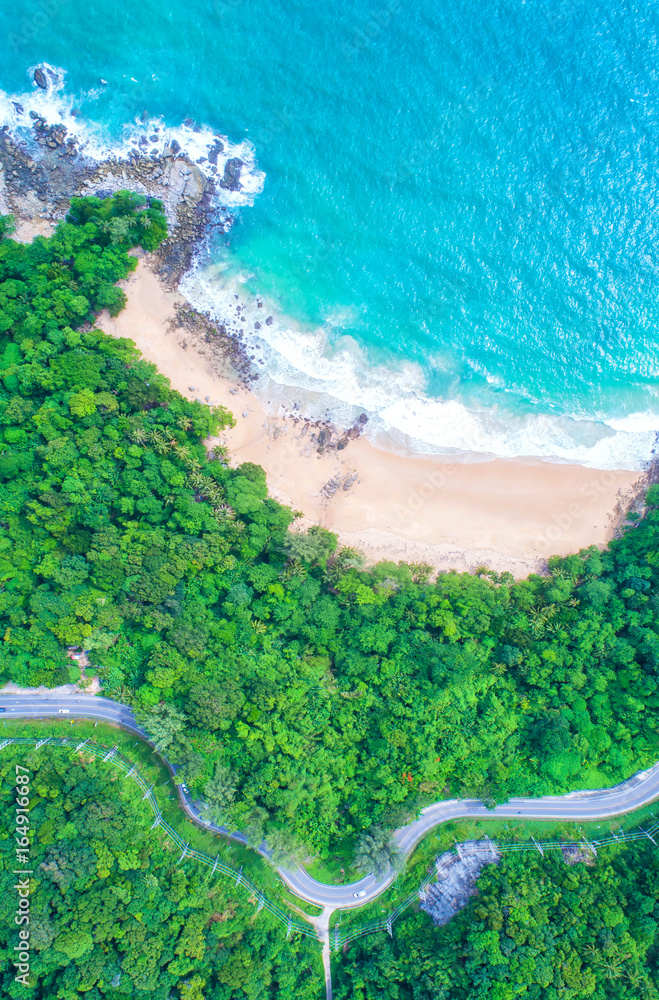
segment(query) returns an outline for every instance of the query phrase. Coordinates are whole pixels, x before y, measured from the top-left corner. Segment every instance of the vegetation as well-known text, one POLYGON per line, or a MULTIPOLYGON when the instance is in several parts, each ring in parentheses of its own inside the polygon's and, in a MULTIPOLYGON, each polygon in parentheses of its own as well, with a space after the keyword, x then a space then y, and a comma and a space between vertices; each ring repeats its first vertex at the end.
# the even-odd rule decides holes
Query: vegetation
MULTIPOLYGON (((35 750, 14 759, 6 750, 1 761, 3 853, 5 879, 15 881, 16 853, 14 841, 16 762, 29 773, 30 823, 33 835, 30 851, 30 954, 29 995, 37 1000, 74 1000, 81 995, 93 1000, 107 997, 200 1000, 318 1000, 324 995, 319 949, 310 939, 294 936, 287 940, 285 929, 265 910, 257 911, 257 900, 236 893, 231 883, 191 860, 179 863, 180 849, 151 830, 150 815, 141 802, 139 788, 117 778, 110 766, 80 751, 79 760, 35 750)), ((26 996, 26 986, 15 981, 14 948, 18 937, 14 917, 19 896, 7 890, 0 900, 0 993, 5 998, 26 996)))
MULTIPOLYGON (((394 859, 388 831, 433 799, 469 795, 495 802, 514 794, 539 795, 620 780, 657 757, 659 488, 649 490, 646 513, 603 553, 593 548, 550 563, 548 575, 516 583, 509 574, 441 574, 433 581, 429 566, 386 563, 365 571, 358 556, 321 528, 292 532, 295 513, 268 498, 264 472, 249 462, 231 470, 221 448, 208 455, 204 440, 232 421, 229 413, 183 400, 128 341, 115 340, 92 327, 100 308, 118 314, 126 299, 116 283, 134 268, 133 246, 154 249, 166 233, 161 207, 125 192, 108 199, 73 199, 69 216, 52 237, 24 246, 11 240, 11 219, 0 221, 0 681, 52 686, 79 677, 65 650, 84 647, 110 695, 132 704, 160 751, 181 766, 178 777, 205 799, 208 816, 267 841, 279 861, 311 854, 336 866, 343 844, 354 844, 358 869, 380 870, 394 859)), ((72 768, 34 753, 34 848, 38 997, 170 996, 173 988, 189 1000, 316 995, 320 986, 304 944, 285 945, 266 915, 226 896, 201 871, 177 868, 166 844, 146 836, 143 819, 88 759, 72 768)), ((656 858, 649 844, 588 866, 565 867, 560 859, 511 856, 482 875, 479 896, 446 928, 433 930, 421 913, 403 924, 395 941, 354 944, 339 987, 341 997, 478 998, 654 995, 656 858)), ((7 965, 3 996, 17 994, 7 965)))
POLYGON ((134 267, 131 245, 153 246, 165 233, 160 207, 125 193, 110 199, 77 199, 53 237, 22 246, 5 235, 0 244, 0 428, 0 557, 1 675, 20 684, 58 684, 72 676, 66 646, 85 647, 102 675, 107 693, 132 703, 160 749, 183 766, 180 774, 195 794, 206 795, 212 816, 249 831, 255 841, 266 832, 279 857, 303 849, 326 857, 340 840, 378 825, 390 828, 414 815, 423 803, 448 795, 478 795, 494 801, 512 795, 566 791, 590 776, 596 782, 619 780, 656 757, 657 663, 657 489, 649 494, 650 512, 603 554, 594 549, 551 562, 549 575, 515 583, 509 574, 442 574, 431 583, 429 567, 385 564, 364 571, 354 550, 337 550, 336 538, 321 528, 293 534, 294 513, 268 498, 263 470, 247 463, 230 470, 221 451, 208 457, 202 441, 230 421, 230 414, 182 399, 130 343, 109 337, 91 327, 98 308, 121 309, 123 294, 114 284, 134 267))
POLYGON ((395 843, 390 833, 380 826, 373 826, 371 830, 362 834, 358 839, 355 855, 355 867, 360 874, 365 875, 372 873, 381 878, 391 869, 396 867, 402 859, 395 843))
POLYGON ((486 866, 478 879, 478 893, 445 927, 435 927, 422 911, 398 922, 393 940, 385 934, 353 942, 337 967, 336 1000, 484 1000, 565 1000, 659 997, 657 950, 659 918, 659 853, 654 845, 646 842, 629 844, 584 863, 567 864, 559 851, 548 852, 544 858, 532 852, 505 854, 499 865, 486 866))

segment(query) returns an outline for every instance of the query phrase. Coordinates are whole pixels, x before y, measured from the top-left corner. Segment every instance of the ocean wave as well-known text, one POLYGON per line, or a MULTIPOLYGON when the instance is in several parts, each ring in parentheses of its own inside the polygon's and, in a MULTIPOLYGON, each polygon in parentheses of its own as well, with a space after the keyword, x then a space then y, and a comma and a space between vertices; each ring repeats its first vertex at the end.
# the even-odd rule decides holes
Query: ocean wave
POLYGON ((652 457, 659 424, 659 415, 641 413, 610 419, 542 413, 517 413, 499 404, 473 409, 458 398, 440 399, 426 394, 426 374, 421 366, 412 362, 393 367, 371 364, 353 337, 341 336, 329 321, 313 330, 278 312, 273 304, 248 292, 248 274, 235 275, 228 262, 197 267, 185 277, 180 289, 192 305, 240 333, 260 375, 255 392, 267 412, 293 408, 313 419, 326 419, 348 427, 363 410, 370 415, 366 433, 376 445, 387 450, 448 456, 468 463, 498 458, 522 458, 579 464, 600 469, 643 469, 652 457))
POLYGON ((196 163, 208 178, 220 182, 230 161, 240 160, 239 190, 220 188, 216 197, 217 204, 233 208, 252 204, 264 186, 265 174, 256 167, 254 147, 249 142, 231 143, 225 135, 188 119, 177 127, 166 123, 162 117, 136 118, 123 124, 116 134, 92 119, 86 111, 82 114, 80 108, 98 100, 107 90, 106 84, 80 94, 72 94, 66 90, 66 70, 46 63, 28 68, 30 79, 34 80, 35 70, 40 69, 48 86, 44 90, 33 82, 31 90, 20 93, 10 93, 0 90, 0 124, 7 127, 12 137, 38 158, 42 152, 32 128, 35 114, 45 120, 48 125, 64 124, 70 136, 77 138, 79 152, 90 159, 98 161, 127 160, 132 156, 161 156, 166 149, 177 143, 180 152, 196 163))
MULTIPOLYGON (((420 364, 373 365, 356 339, 340 334, 347 312, 338 308, 320 328, 310 329, 278 311, 275 305, 249 294, 247 274, 236 275, 231 267, 199 260, 180 288, 192 304, 242 334, 260 376, 256 390, 264 408, 273 412, 292 407, 314 419, 327 419, 347 427, 365 410, 370 417, 366 432, 376 445, 393 451, 450 456, 461 461, 483 461, 495 457, 536 459, 576 463, 603 469, 642 469, 653 454, 659 415, 643 412, 615 418, 515 412, 515 404, 472 408, 458 397, 441 399, 427 394, 428 373, 420 364)), ((66 90, 66 70, 41 62, 47 86, 14 95, 0 90, 0 121, 35 156, 42 155, 32 127, 35 114, 51 125, 62 123, 77 140, 80 153, 93 160, 128 160, 131 155, 158 156, 174 142, 209 177, 219 181, 230 159, 241 160, 240 191, 220 190, 217 202, 230 208, 251 204, 263 187, 265 174, 257 169, 254 149, 249 142, 233 144, 223 135, 189 120, 174 128, 161 118, 137 119, 125 123, 113 133, 92 119, 88 109, 103 95, 107 95, 106 85, 75 95, 66 90)), ((503 400, 506 386, 488 376, 503 400)), ((37 66, 29 69, 31 80, 37 66)))

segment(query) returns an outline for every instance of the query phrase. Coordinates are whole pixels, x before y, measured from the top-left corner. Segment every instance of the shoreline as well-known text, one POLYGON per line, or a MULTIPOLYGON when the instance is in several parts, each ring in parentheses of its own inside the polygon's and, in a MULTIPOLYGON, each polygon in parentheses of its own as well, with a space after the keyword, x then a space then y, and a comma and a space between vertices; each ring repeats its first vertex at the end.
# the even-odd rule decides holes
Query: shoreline
POLYGON ((438 570, 472 570, 484 565, 498 573, 508 571, 518 578, 543 570, 550 555, 565 555, 590 545, 605 546, 653 473, 632 470, 603 471, 579 465, 515 459, 469 462, 382 450, 363 435, 366 414, 341 431, 330 423, 303 417, 297 410, 267 412, 269 400, 260 401, 250 387, 258 380, 258 367, 238 331, 213 322, 193 308, 177 288, 199 248, 204 245, 209 226, 230 226, 230 217, 211 208, 210 199, 214 186, 184 154, 170 149, 158 159, 147 157, 121 161, 87 161, 62 144, 33 160, 4 130, 0 135, 0 211, 14 211, 18 225, 17 239, 27 240, 48 230, 66 211, 70 196, 129 187, 164 200, 171 233, 161 248, 124 283, 128 306, 115 320, 102 313, 96 324, 112 335, 129 337, 184 396, 223 406, 234 414, 237 426, 221 435, 234 466, 248 460, 264 467, 271 496, 304 515, 295 523, 302 529, 318 524, 338 534, 340 544, 361 550, 369 563, 384 561, 426 563, 438 570))
POLYGON ((634 470, 603 471, 582 466, 538 461, 496 459, 472 464, 383 451, 361 435, 349 441, 347 447, 318 449, 319 425, 294 414, 269 414, 235 369, 225 343, 216 346, 212 338, 179 324, 177 305, 188 306, 182 295, 167 288, 141 257, 137 270, 122 286, 127 294, 127 307, 116 319, 103 312, 96 325, 113 336, 130 338, 182 395, 231 410, 237 423, 217 440, 228 447, 232 466, 248 460, 264 467, 271 496, 304 515, 297 523, 302 529, 318 523, 337 534, 341 544, 362 550, 368 563, 384 561, 426 562, 437 570, 473 570, 484 564, 497 573, 508 571, 518 578, 543 570, 549 556, 570 554, 590 545, 605 546, 638 493, 647 474, 634 470))

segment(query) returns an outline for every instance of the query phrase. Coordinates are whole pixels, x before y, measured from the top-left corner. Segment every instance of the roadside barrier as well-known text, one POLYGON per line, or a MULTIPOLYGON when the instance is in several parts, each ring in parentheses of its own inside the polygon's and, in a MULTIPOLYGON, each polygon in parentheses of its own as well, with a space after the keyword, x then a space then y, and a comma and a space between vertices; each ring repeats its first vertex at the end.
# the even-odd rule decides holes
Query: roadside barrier
MULTIPOLYGON (((461 858, 470 854, 479 853, 488 848, 494 853, 526 851, 538 851, 542 855, 545 850, 569 850, 580 849, 589 851, 596 856, 600 848, 648 839, 657 846, 655 836, 659 839, 659 822, 655 822, 648 830, 640 828, 632 831, 615 834, 596 840, 538 842, 532 837, 532 843, 516 843, 500 844, 485 837, 479 842, 477 847, 461 844, 446 853, 445 860, 440 863, 446 867, 452 865, 456 857, 461 858)), ((386 932, 393 937, 393 923, 409 906, 419 900, 420 894, 438 877, 436 868, 420 885, 387 916, 359 927, 341 932, 339 923, 335 924, 332 939, 332 948, 336 952, 352 941, 370 934, 386 932)))
POLYGON ((142 801, 148 802, 154 817, 152 829, 161 829, 182 851, 178 863, 189 857, 212 869, 212 874, 219 873, 232 879, 236 886, 240 885, 257 899, 257 911, 265 909, 287 927, 287 936, 294 932, 302 934, 322 943, 316 929, 293 918, 270 899, 240 872, 223 863, 218 856, 214 858, 191 848, 175 830, 164 820, 153 791, 153 786, 149 786, 139 772, 135 763, 113 748, 94 743, 88 739, 80 741, 67 738, 50 738, 40 739, 17 737, 0 742, 0 751, 10 745, 16 748, 43 750, 63 749, 73 753, 83 751, 119 769, 143 791, 142 801))
MULTIPOLYGON (((143 791, 142 801, 148 801, 154 817, 152 830, 160 828, 182 851, 177 863, 189 857, 212 869, 212 874, 219 873, 233 880, 257 899, 257 912, 264 908, 287 927, 287 936, 296 932, 312 938, 321 944, 323 940, 314 927, 296 920, 278 906, 240 872, 223 863, 218 856, 214 858, 191 848, 175 830, 164 820, 151 786, 147 784, 139 772, 136 764, 114 748, 91 742, 90 738, 80 741, 68 738, 43 738, 17 737, 0 742, 0 751, 10 745, 26 749, 63 749, 73 753, 83 751, 118 768, 143 791)), ((646 830, 641 828, 595 840, 538 842, 532 837, 532 843, 523 844, 517 843, 500 844, 485 837, 478 848, 460 845, 447 854, 444 865, 451 865, 455 856, 461 857, 481 850, 487 845, 495 852, 538 851, 582 848, 596 855, 600 848, 647 839, 657 846, 655 836, 659 839, 659 821, 646 830)), ((332 950, 336 952, 352 941, 370 934, 386 932, 393 937, 393 924, 406 909, 418 900, 419 896, 436 877, 436 870, 432 871, 419 887, 386 916, 345 932, 340 931, 341 908, 338 921, 330 938, 332 950)))

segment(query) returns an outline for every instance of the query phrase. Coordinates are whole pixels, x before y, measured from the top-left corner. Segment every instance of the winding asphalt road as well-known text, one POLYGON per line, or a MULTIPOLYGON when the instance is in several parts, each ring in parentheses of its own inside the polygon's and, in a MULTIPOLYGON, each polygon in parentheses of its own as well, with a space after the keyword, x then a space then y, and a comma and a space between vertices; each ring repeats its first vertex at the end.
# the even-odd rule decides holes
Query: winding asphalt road
MULTIPOLYGON (((423 809, 418 819, 395 832, 394 837, 401 851, 407 856, 419 841, 436 826, 451 819, 483 817, 584 821, 594 821, 619 816, 637 809, 659 798, 659 763, 649 769, 638 773, 622 784, 609 789, 574 792, 564 796, 512 799, 489 810, 479 800, 448 800, 433 804, 423 809)), ((63 718, 89 718, 117 724, 142 737, 147 738, 128 707, 109 699, 87 695, 67 696, 13 695, 0 692, 0 704, 5 710, 0 719, 57 717, 64 708, 63 718)), ((332 908, 361 906, 380 895, 395 878, 395 872, 379 883, 372 874, 350 885, 333 886, 317 882, 301 867, 295 870, 278 869, 281 876, 295 894, 313 904, 332 908), (363 891, 366 895, 356 898, 355 894, 363 891)), ((203 819, 196 804, 177 786, 182 805, 190 816, 203 826, 247 844, 247 839, 243 835, 209 823, 203 819)), ((267 856, 265 848, 260 852, 267 856)))

